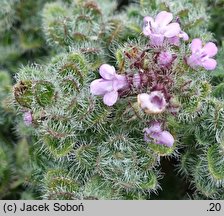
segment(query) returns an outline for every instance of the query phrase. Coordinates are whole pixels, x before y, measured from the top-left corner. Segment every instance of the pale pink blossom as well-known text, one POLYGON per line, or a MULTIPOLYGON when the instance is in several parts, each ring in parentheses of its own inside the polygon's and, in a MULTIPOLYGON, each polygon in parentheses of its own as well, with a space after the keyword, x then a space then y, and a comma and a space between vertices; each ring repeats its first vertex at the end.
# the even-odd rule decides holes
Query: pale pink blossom
POLYGON ((187 59, 187 64, 194 69, 200 66, 205 68, 207 70, 214 70, 217 64, 216 60, 215 60, 210 57, 214 57, 217 53, 218 49, 216 45, 214 43, 210 42, 206 43, 204 47, 202 47, 202 43, 201 39, 195 38, 197 39, 193 39, 191 44, 190 46, 192 53, 187 59))
POLYGON ((108 64, 104 64, 100 66, 99 72, 102 78, 92 81, 90 85, 90 92, 95 95, 103 96, 103 101, 106 105, 111 106, 115 104, 118 98, 118 90, 122 89, 128 86, 128 84, 125 76, 123 75, 118 75, 116 72, 114 67, 108 64))
POLYGON ((180 34, 181 33, 181 29, 179 24, 176 22, 171 23, 172 19, 173 21, 173 17, 172 13, 166 12, 167 11, 162 11, 156 16, 155 21, 152 17, 148 16, 144 17, 144 24, 143 31, 144 35, 149 37, 151 45, 157 46, 161 46, 163 43, 165 38, 171 38, 176 36, 180 34))

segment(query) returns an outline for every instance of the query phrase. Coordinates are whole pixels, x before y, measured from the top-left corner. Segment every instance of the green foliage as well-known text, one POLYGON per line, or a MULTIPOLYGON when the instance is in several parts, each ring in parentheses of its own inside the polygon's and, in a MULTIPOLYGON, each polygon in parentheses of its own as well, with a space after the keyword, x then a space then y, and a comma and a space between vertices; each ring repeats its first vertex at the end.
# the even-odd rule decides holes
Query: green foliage
POLYGON ((18 68, 22 64, 26 64, 31 61, 32 63, 32 59, 45 55, 47 52, 41 31, 41 20, 39 14, 45 2, 44 0, 34 1, 28 0, 4 0, 1 2, 0 17, 0 31, 2 32, 0 36, 0 51, 5 54, 0 56, 0 65, 4 68, 13 73, 17 72, 18 68))
POLYGON ((11 96, 12 86, 10 74, 5 71, 0 71, 0 165, 0 199, 19 199, 21 196, 24 199, 34 199, 32 191, 33 189, 30 190, 27 186, 26 181, 30 178, 31 172, 29 152, 29 148, 28 139, 29 131, 24 127, 24 123, 20 121, 22 119, 17 119, 21 122, 17 126, 14 120, 16 117, 16 112, 14 108, 10 106, 11 102, 11 96), (14 134, 15 126, 19 132, 20 129, 20 137, 16 136, 11 136, 14 134))
POLYGON ((1 133, 0 138, 0 160, 1 164, 0 171, 0 198, 3 199, 9 198, 10 199, 19 199, 22 195, 24 199, 28 198, 33 199, 35 198, 32 193, 33 189, 29 189, 27 183, 31 175, 31 168, 29 165, 30 160, 29 155, 29 147, 26 139, 19 140, 16 147, 7 140, 1 139, 3 138, 1 133))
POLYGON ((55 2, 46 4, 43 10, 42 16, 43 24, 43 29, 47 40, 50 44, 55 45, 59 45, 67 49, 67 48, 75 43, 79 42, 79 43, 99 41, 104 36, 106 27, 104 19, 106 18, 104 14, 105 9, 109 15, 114 8, 114 3, 111 3, 111 1, 100 1, 101 7, 96 2, 88 1, 77 1, 79 0, 73 2, 71 5, 65 4, 62 2, 55 2))
POLYGON ((19 0, 4 0, 1 2, 0 17, 0 21, 1 19, 0 25, 0 29, 1 33, 5 33, 3 32, 11 28, 13 24, 14 21, 15 23, 15 14, 16 12, 13 6, 19 2, 19 0))
MULTIPOLYGON (((2 158, 5 169, 1 170, 0 189, 0 197, 3 199, 34 199, 35 195, 31 191, 27 183, 30 176, 30 171, 31 167, 29 165, 30 160, 29 155, 29 146, 32 141, 30 134, 30 128, 26 128, 20 114, 18 117, 15 107, 13 105, 12 93, 13 89, 12 85, 14 82, 13 75, 18 71, 18 67, 29 62, 33 62, 34 58, 39 58, 47 53, 41 30, 41 20, 39 13, 46 1, 42 0, 38 1, 24 0, 4 0, 1 1, 0 16, 0 53, 0 110, 0 144, 1 142, 0 150, 4 157, 2 158)), ((26 90, 28 83, 20 83, 18 91, 18 100, 26 107, 29 101, 29 100, 22 101, 20 93, 29 94, 26 90)))
POLYGON ((217 0, 213 1, 209 0, 208 1, 209 12, 211 13, 211 20, 209 24, 209 29, 216 34, 215 35, 215 36, 219 45, 222 45, 223 43, 224 38, 223 35, 223 30, 224 26, 221 20, 223 20, 224 16, 223 12, 224 2, 223 0, 217 0))

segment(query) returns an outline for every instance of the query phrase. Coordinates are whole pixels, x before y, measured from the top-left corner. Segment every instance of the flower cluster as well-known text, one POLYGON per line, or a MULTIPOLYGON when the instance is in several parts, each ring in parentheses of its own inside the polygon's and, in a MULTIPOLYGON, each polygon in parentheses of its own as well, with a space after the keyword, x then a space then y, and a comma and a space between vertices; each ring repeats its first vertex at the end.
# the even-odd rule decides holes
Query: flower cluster
MULTIPOLYGON (((116 103, 122 92, 131 92, 132 88, 137 89, 137 101, 139 106, 146 114, 153 115, 159 114, 165 111, 172 113, 173 108, 177 109, 169 102, 173 95, 168 91, 171 85, 175 85, 174 80, 170 72, 172 69, 173 62, 177 60, 178 53, 171 53, 172 47, 172 46, 179 47, 181 39, 184 41, 190 40, 188 34, 182 30, 178 20, 173 21, 173 13, 162 11, 154 19, 149 16, 144 17, 143 34, 149 38, 149 44, 146 45, 146 50, 150 47, 150 50, 155 50, 155 54, 152 61, 156 66, 150 66, 150 69, 144 66, 144 58, 147 58, 146 51, 138 53, 138 51, 135 47, 135 55, 128 55, 128 59, 132 61, 131 63, 130 70, 124 75, 117 74, 115 68, 109 64, 104 64, 100 67, 99 72, 102 78, 92 81, 90 86, 90 90, 93 95, 103 96, 103 102, 108 106, 112 106, 116 103), (130 72, 134 67, 135 71, 130 72), (167 47, 171 47, 168 51, 167 47), (139 71, 136 73, 136 69, 139 71)), ((216 60, 212 59, 216 54, 218 50, 215 44, 211 42, 206 43, 203 47, 201 39, 196 38, 192 40, 190 45, 191 55, 186 55, 184 58, 186 64, 193 69, 196 69, 201 66, 207 70, 214 70, 216 66, 216 60)), ((149 128, 145 128, 145 141, 168 146, 171 147, 174 142, 173 136, 167 131, 163 131, 159 122, 153 123, 149 128)))
MULTIPOLYGON (((164 42, 166 42, 169 44, 178 46, 180 42, 180 37, 185 41, 189 40, 189 36, 181 29, 179 23, 175 22, 170 23, 173 19, 173 14, 165 11, 161 11, 156 17, 155 20, 151 17, 147 16, 143 19, 144 23, 143 31, 144 35, 150 38, 150 46, 163 46, 164 42)), ((192 54, 188 57, 186 57, 187 63, 190 67, 194 69, 198 67, 203 67, 207 70, 214 70, 217 64, 215 59, 210 58, 216 55, 218 50, 215 44, 211 42, 206 43, 203 48, 201 39, 197 38, 192 40, 190 47, 192 54)), ((172 61, 171 53, 167 52, 161 52, 158 60, 162 66, 172 61)))

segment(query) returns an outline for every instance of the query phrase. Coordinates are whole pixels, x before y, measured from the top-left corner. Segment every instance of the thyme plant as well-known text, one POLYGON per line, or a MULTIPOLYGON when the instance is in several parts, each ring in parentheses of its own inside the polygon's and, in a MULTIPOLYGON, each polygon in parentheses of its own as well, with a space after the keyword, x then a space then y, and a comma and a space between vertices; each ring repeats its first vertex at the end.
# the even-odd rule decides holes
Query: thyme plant
POLYGON ((25 124, 31 129, 36 141, 31 148, 30 155, 33 172, 29 182, 30 186, 36 188, 43 199, 149 199, 151 194, 161 190, 160 181, 166 174, 160 171, 160 161, 164 158, 175 158, 177 165, 176 175, 182 176, 191 186, 193 191, 191 199, 223 199, 224 189, 224 115, 223 84, 214 84, 217 79, 215 70, 219 70, 221 62, 215 61, 218 50, 212 34, 206 28, 210 18, 206 12, 206 2, 193 0, 171 1, 156 0, 152 1, 142 0, 128 6, 124 11, 116 12, 116 1, 102 0, 94 1, 72 0, 70 1, 56 1, 46 3, 41 14, 42 19, 41 26, 46 41, 52 51, 52 57, 41 63, 22 66, 16 74, 16 83, 13 90, 15 102, 18 112, 24 116, 25 124))

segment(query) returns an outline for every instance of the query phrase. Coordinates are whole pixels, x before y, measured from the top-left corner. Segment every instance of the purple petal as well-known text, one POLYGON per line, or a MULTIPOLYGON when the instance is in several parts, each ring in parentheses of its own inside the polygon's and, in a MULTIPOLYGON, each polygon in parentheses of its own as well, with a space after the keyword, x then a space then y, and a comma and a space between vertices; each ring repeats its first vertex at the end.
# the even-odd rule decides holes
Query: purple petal
POLYGON ((143 20, 144 24, 146 24, 146 25, 150 23, 148 22, 154 22, 153 18, 148 16, 145 16, 143 20))
POLYGON ((107 80, 112 80, 114 77, 116 73, 115 68, 112 66, 108 64, 105 64, 101 65, 101 66, 99 70, 99 72, 101 76, 102 77, 107 80))
POLYGON ((210 57, 212 57, 216 55, 218 51, 218 49, 216 45, 214 43, 210 42, 206 44, 203 48, 204 49, 204 53, 205 53, 210 57))
POLYGON ((192 53, 193 53, 201 49, 202 47, 202 41, 200 39, 196 38, 197 39, 193 39, 191 45, 190 45, 192 53))
POLYGON ((161 34, 150 34, 150 44, 153 46, 161 46, 162 45, 164 40, 164 36, 161 34))
POLYGON ((159 143, 158 142, 159 138, 160 140, 161 134, 163 132, 159 132, 157 133, 152 133, 151 132, 150 137, 154 139, 154 143, 155 141, 157 144, 161 144, 159 143))
POLYGON ((168 25, 165 27, 165 29, 164 36, 169 38, 172 37, 177 36, 180 32, 181 31, 180 26, 178 23, 172 23, 168 25))
POLYGON ((217 64, 216 60, 210 58, 208 59, 203 62, 202 61, 202 66, 207 70, 214 70, 217 64))
POLYGON ((114 90, 118 90, 122 89, 126 87, 128 87, 128 83, 126 77, 123 75, 116 75, 118 74, 115 75, 116 79, 114 79, 113 84, 113 88, 114 90))
POLYGON ((152 92, 151 92, 149 96, 149 100, 150 102, 148 107, 147 107, 149 111, 150 112, 155 113, 159 113, 163 111, 164 111, 165 108, 167 104, 164 96, 160 91, 154 91, 152 92))
POLYGON ((147 132, 150 133, 155 133, 162 132, 161 124, 162 125, 160 122, 153 122, 147 132))
POLYGON ((154 21, 152 17, 146 16, 145 18, 144 16, 143 23, 144 21, 143 33, 145 36, 149 36, 151 33, 151 28, 153 24, 154 26, 154 21))
POLYGON ((109 106, 113 106, 116 102, 118 98, 118 92, 116 91, 113 91, 109 92, 104 95, 103 100, 104 104, 108 105, 109 106))
POLYGON ((168 38, 168 42, 173 45, 178 46, 180 45, 180 38, 177 36, 172 37, 168 38))
POLYGON ((160 135, 161 131, 162 132, 161 128, 161 124, 159 122, 158 124, 156 123, 158 125, 151 126, 150 128, 146 128, 142 131, 144 131, 144 140, 147 142, 153 142, 153 138, 155 140, 159 139, 160 135))
POLYGON ((159 108, 160 110, 163 106, 164 108, 164 106, 166 103, 164 99, 164 98, 161 97, 157 95, 156 95, 152 97, 151 96, 150 100, 153 105, 154 103, 154 106, 159 108))
POLYGON ((172 21, 173 17, 172 13, 166 12, 167 11, 163 11, 161 12, 156 16, 155 21, 155 22, 160 25, 159 26, 163 27, 161 26, 166 26, 168 24, 172 21))
POLYGON ((201 66, 201 60, 197 55, 193 54, 191 56, 187 58, 187 63, 190 67, 195 68, 198 66, 201 66))
POLYGON ((151 33, 150 27, 148 26, 147 26, 143 28, 143 33, 145 36, 149 36, 151 33))
POLYGON ((174 143, 174 139, 172 135, 167 131, 162 131, 164 132, 161 132, 159 137, 157 139, 156 143, 159 144, 165 145, 169 147, 172 147, 174 143))
POLYGON ((90 92, 94 95, 100 95, 102 96, 108 92, 113 90, 113 85, 112 87, 113 82, 111 81, 106 80, 102 79, 98 79, 93 81, 92 81, 90 85, 90 92))

